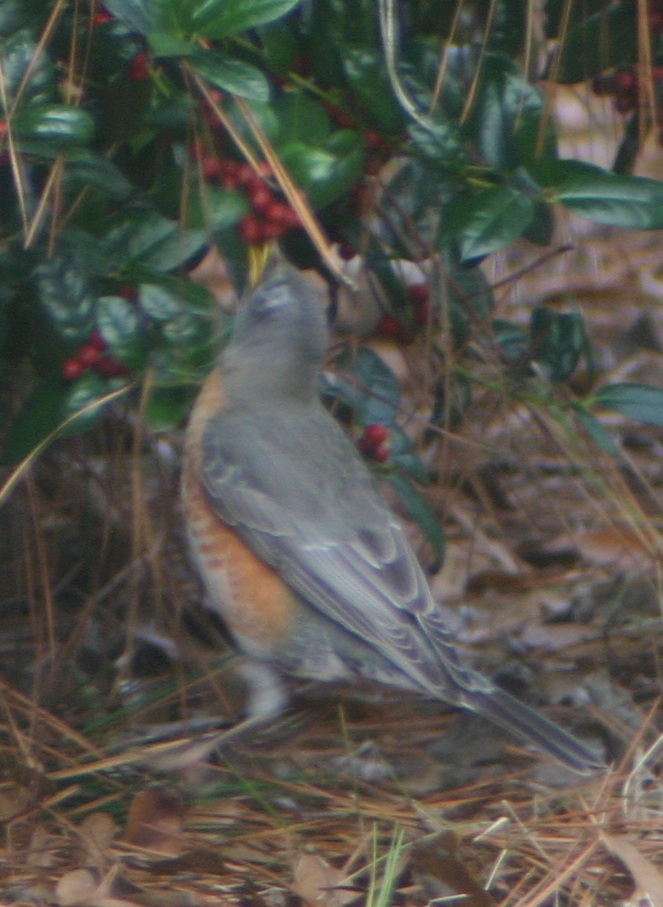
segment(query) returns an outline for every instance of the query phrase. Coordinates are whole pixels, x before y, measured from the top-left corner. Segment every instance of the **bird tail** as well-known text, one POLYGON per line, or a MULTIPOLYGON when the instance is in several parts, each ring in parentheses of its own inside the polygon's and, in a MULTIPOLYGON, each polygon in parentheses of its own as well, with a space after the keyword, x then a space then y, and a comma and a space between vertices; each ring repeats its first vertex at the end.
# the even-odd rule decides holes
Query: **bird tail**
POLYGON ((500 688, 495 688, 491 691, 473 691, 471 699, 466 704, 469 708, 532 745, 545 754, 553 757, 579 772, 587 773, 606 768, 593 752, 570 733, 500 688))

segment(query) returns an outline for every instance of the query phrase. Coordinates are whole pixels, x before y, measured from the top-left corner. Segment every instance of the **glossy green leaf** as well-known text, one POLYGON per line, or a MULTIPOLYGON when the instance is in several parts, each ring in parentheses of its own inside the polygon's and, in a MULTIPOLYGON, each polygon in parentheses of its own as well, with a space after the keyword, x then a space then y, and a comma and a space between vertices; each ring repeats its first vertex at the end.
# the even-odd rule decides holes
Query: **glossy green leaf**
POLYGON ((67 185, 76 189, 89 189, 93 187, 104 194, 116 199, 126 199, 134 190, 132 184, 115 164, 107 158, 86 149, 72 149, 67 155, 66 159, 65 180, 67 185))
POLYGON ((278 149, 288 171, 298 185, 306 191, 310 201, 317 207, 323 207, 329 204, 358 180, 361 176, 366 155, 364 146, 360 136, 356 133, 349 130, 343 130, 333 134, 324 147, 314 147, 299 141, 288 142, 278 149))
POLYGON ((557 201, 575 213, 602 224, 633 229, 650 230, 663 228, 663 182, 645 177, 618 175, 578 161, 566 160, 552 163, 539 172, 548 187, 547 198, 551 201, 557 201))
POLYGON ((200 38, 219 39, 271 22, 285 15, 296 7, 301 0, 109 0, 106 7, 130 28, 145 36, 151 41, 156 36, 159 41, 164 42, 169 38, 178 39, 200 38))
POLYGON ((58 148, 74 144, 86 144, 92 139, 94 132, 94 121, 87 112, 79 108, 62 104, 31 106, 14 117, 14 126, 17 136, 22 142, 38 143, 36 151, 46 148, 58 148))
POLYGON ((387 134, 398 133, 405 128, 406 118, 395 98, 386 71, 382 50, 364 47, 348 46, 342 49, 342 58, 347 80, 352 90, 365 111, 369 124, 387 134))
POLYGON ((118 296, 103 296, 98 299, 97 306, 97 322, 99 329, 112 351, 123 362, 133 367, 143 366, 146 358, 145 341, 143 326, 135 305, 125 298, 118 296))
POLYGON ((636 13, 635 2, 614 3, 604 10, 587 17, 572 27, 562 38, 560 53, 549 72, 559 83, 574 83, 586 81, 609 69, 630 65, 636 61, 638 54, 636 13))
POLYGON ((104 6, 130 29, 142 35, 146 36, 158 28, 161 23, 161 10, 164 4, 159 0, 105 0, 104 6))
POLYGON ((347 351, 339 361, 337 372, 326 390, 326 396, 331 396, 349 407, 352 412, 354 421, 365 427, 372 424, 382 424, 390 427, 394 424, 400 402, 400 385, 394 373, 374 351, 366 347, 361 347, 355 351, 347 351))
POLYGON ((278 131, 277 142, 281 148, 289 142, 298 141, 313 146, 324 146, 328 141, 332 131, 330 118, 319 102, 315 101, 302 92, 289 92, 282 95, 274 104, 274 109, 278 119, 278 131))
POLYGON ((246 62, 231 58, 215 51, 209 50, 198 52, 192 59, 192 66, 201 77, 216 87, 235 95, 246 98, 261 101, 267 101, 270 93, 268 83, 264 74, 256 67, 246 62))
POLYGON ((94 327, 94 297, 86 274, 74 258, 65 256, 44 259, 34 270, 34 282, 41 309, 48 319, 52 328, 65 340, 73 345, 84 342, 94 327))
POLYGON ((545 307, 538 307, 532 313, 530 329, 531 358, 542 366, 551 381, 564 381, 573 373, 582 355, 587 350, 588 342, 585 329, 584 320, 580 314, 575 312, 561 313, 545 307))
POLYGON ((157 212, 149 210, 127 211, 116 225, 107 234, 104 240, 104 252, 125 269, 148 268, 160 271, 173 271, 207 244, 207 235, 202 231, 183 230, 178 222, 161 216, 157 212))
POLYGON ((470 261, 484 256, 504 247, 519 238, 530 223, 533 213, 533 203, 529 198, 512 188, 493 187, 477 193, 469 192, 462 193, 454 202, 449 213, 449 223, 445 233, 458 244, 462 261, 470 261))
MULTIPOLYGON (((11 108, 20 91, 21 104, 24 109, 33 104, 43 104, 56 98, 56 75, 54 66, 43 48, 40 49, 31 32, 24 30, 19 30, 3 43, 0 49, 0 60, 3 76, 3 98, 7 103, 7 107, 11 108)), ((0 103, 0 110, 4 110, 4 103, 0 103)))
POLYGON ((592 395, 590 403, 593 408, 610 410, 616 412, 640 422, 657 426, 663 427, 663 389, 636 382, 622 382, 605 385, 592 395))
POLYGON ((540 92, 526 80, 520 68, 512 61, 500 55, 488 54, 482 59, 479 71, 479 83, 469 123, 466 130, 485 162, 499 170, 513 169, 545 153, 549 155, 555 153, 555 143, 549 126, 545 136, 545 140, 541 142, 541 131, 544 124, 542 117, 544 102, 540 92))

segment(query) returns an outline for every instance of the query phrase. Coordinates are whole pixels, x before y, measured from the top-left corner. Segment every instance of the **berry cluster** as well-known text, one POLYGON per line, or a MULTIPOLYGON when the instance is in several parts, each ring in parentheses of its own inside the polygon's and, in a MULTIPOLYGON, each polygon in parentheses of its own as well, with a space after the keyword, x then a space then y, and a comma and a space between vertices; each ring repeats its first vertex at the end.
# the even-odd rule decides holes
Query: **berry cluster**
MULTIPOLYGON (((626 114, 632 113, 638 107, 640 75, 637 67, 633 66, 610 73, 605 73, 595 78, 592 83, 592 89, 598 96, 614 96, 614 106, 619 113, 626 114)), ((663 34, 663 0, 649 0, 648 7, 648 17, 650 34, 655 41, 663 34)), ((656 85, 663 83, 663 65, 654 65, 651 71, 651 77, 656 85)))
MULTIPOLYGON (((131 81, 147 81, 150 77, 150 58, 146 49, 138 52, 129 64, 128 77, 131 81)), ((106 9, 104 5, 100 4, 97 9, 92 18, 91 23, 93 27, 99 27, 113 21, 115 17, 106 9)))
POLYGON ((108 346, 104 338, 99 331, 95 331, 90 336, 86 344, 80 347, 75 357, 68 359, 63 365, 62 372, 63 378, 67 381, 77 380, 82 374, 91 369, 106 377, 117 377, 129 374, 131 370, 114 356, 107 352, 108 346))
POLYGON ((363 433, 357 442, 357 448, 366 458, 371 459, 379 463, 386 463, 389 459, 391 454, 390 435, 390 430, 386 425, 378 423, 374 423, 365 427, 363 433))
POLYGON ((405 318, 390 314, 382 315, 375 327, 375 332, 378 336, 392 339, 406 345, 412 343, 417 326, 425 326, 429 323, 430 313, 430 295, 428 286, 424 283, 410 285, 407 289, 407 300, 408 306, 404 313, 405 318))
POLYGON ((251 207, 251 212, 240 221, 239 230, 243 240, 248 244, 259 244, 280 237, 289 230, 300 226, 299 216, 289 204, 279 199, 267 181, 271 174, 271 169, 268 164, 262 162, 259 173, 248 163, 221 157, 203 147, 201 162, 203 176, 208 182, 220 184, 227 189, 240 189, 246 193, 251 207))

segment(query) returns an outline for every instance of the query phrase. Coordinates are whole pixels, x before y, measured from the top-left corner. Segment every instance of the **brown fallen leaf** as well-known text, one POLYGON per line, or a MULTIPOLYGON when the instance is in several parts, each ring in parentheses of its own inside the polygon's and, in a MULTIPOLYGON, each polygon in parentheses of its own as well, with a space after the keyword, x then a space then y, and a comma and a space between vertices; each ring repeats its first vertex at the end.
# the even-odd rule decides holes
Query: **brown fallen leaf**
POLYGON ((634 880, 636 890, 631 897, 631 902, 639 904, 649 904, 653 907, 663 907, 663 875, 656 866, 639 851, 632 841, 623 836, 601 833, 600 839, 609 851, 626 866, 634 880))
POLYGON ((185 842, 183 836, 184 803, 179 795, 163 788, 150 788, 138 793, 130 806, 124 840, 139 847, 169 856, 177 856, 185 850, 185 842))
POLYGON ((344 872, 331 866, 328 862, 318 855, 308 854, 303 854, 296 858, 293 869, 293 877, 292 891, 311 907, 341 907, 357 899, 362 893, 348 890, 341 887, 347 880, 344 872))
POLYGON ((465 907, 495 907, 496 902, 471 873, 466 864, 458 855, 458 843, 456 838, 451 832, 443 832, 436 835, 427 837, 417 842, 412 849, 412 869, 414 877, 420 884, 429 899, 459 899, 465 907))

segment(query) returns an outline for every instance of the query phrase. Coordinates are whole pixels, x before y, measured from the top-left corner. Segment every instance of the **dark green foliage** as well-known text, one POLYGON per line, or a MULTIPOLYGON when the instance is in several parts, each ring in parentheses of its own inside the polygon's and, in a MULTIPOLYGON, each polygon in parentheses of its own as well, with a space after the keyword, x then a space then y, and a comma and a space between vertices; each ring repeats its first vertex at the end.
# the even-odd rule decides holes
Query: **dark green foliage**
MULTIPOLYGON (((219 247, 238 289, 247 281, 248 245, 277 237, 299 265, 320 265, 320 259, 273 179, 246 169, 241 150, 223 126, 217 111, 259 158, 263 155, 245 119, 245 103, 332 240, 362 252, 383 301, 382 333, 408 345, 431 326, 449 326, 447 349, 428 349, 436 367, 455 357, 436 386, 429 420, 439 428, 458 426, 471 403, 476 360, 496 355, 510 386, 525 394, 534 375, 556 390, 569 381, 589 349, 581 313, 536 309, 527 329, 493 318, 493 294, 478 263, 522 237, 543 247, 551 241, 556 204, 603 224, 640 229, 663 229, 663 185, 626 173, 637 152, 636 129, 630 128, 617 173, 557 156, 556 135, 535 80, 521 68, 529 6, 524 2, 467 2, 445 59, 446 75, 434 98, 441 51, 451 32, 454 4, 423 0, 399 5, 397 63, 401 97, 388 76, 375 0, 116 0, 63 4, 44 41, 54 4, 40 0, 6 0, 0 10, 0 59, 4 83, 0 152, 0 379, 22 402, 10 423, 3 408, 2 459, 15 465, 70 417, 87 406, 85 415, 66 424, 66 433, 84 430, 102 414, 104 396, 125 388, 150 367, 155 388, 146 415, 160 429, 181 420, 199 379, 213 359, 222 331, 211 295, 187 280, 187 273, 213 243, 219 247), (432 260, 439 264, 428 286, 413 293, 392 267, 393 260, 432 260), (378 209, 365 205, 365 189, 375 172, 388 173, 378 209), (489 10, 493 18, 490 36, 482 34, 489 10)), ((399 382, 377 355, 361 348, 340 358, 337 377, 325 395, 362 430, 379 423, 390 430, 389 458, 376 458, 411 513, 424 527, 439 560, 442 536, 414 483, 428 481, 426 470, 401 426, 399 382)), ((568 30, 561 34, 565 2, 546 3, 548 37, 561 40, 547 70, 562 83, 583 80, 633 64, 636 49, 635 2, 574 4, 568 30)), ((638 385, 607 385, 584 403, 573 404, 586 430, 605 448, 610 440, 591 410, 607 408, 659 425, 660 391, 638 385)))

